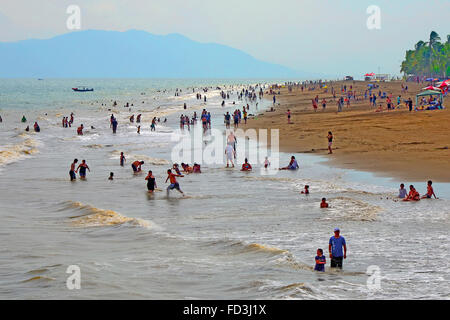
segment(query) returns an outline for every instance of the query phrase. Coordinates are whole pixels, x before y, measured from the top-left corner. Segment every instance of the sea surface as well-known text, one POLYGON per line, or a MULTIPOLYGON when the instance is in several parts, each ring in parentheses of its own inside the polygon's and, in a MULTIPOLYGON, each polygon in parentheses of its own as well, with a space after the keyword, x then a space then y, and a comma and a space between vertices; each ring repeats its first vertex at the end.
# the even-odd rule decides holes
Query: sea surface
MULTIPOLYGON (((450 261, 450 185, 441 183, 433 184, 439 199, 408 203, 397 201, 396 197, 399 183, 414 184, 422 195, 426 190, 426 181, 397 181, 369 173, 332 167, 325 163, 326 157, 294 153, 301 168, 297 171, 261 170, 263 158, 253 162, 254 172, 241 172, 238 168, 226 169, 223 163, 202 164, 202 173, 186 175, 178 180, 185 197, 175 191, 166 194, 166 170, 172 166, 174 148, 183 134, 178 131, 180 114, 200 113, 204 107, 212 114, 212 128, 225 132, 223 113, 250 104, 250 114, 259 115, 272 105, 271 99, 259 99, 255 102, 237 100, 236 91, 258 83, 263 87, 278 80, 112 79, 0 79, 0 195, 0 299, 450 299, 450 261), (328 260, 328 243, 336 226, 347 241, 348 253, 342 272, 330 270, 328 261, 324 274, 312 271, 317 248, 323 248, 328 260), (85 159, 90 168, 85 181, 70 182, 68 171, 74 158, 85 159), (81 288, 69 290, 67 268, 78 265, 81 276, 81 288), (152 170, 159 190, 149 196, 144 178, 148 170, 152 170), (130 165, 133 160, 144 160, 143 174, 134 175, 130 165), (141 134, 136 133, 136 124, 128 120, 131 114, 142 113, 141 134), (72 128, 62 128, 61 119, 73 112, 75 120, 72 128), (109 118, 112 113, 118 118, 119 126, 115 136, 110 129, 109 118), (70 89, 79 86, 94 87, 94 92, 77 93, 70 89), (195 98, 205 87, 209 87, 206 103, 195 98), (150 132, 150 121, 155 116, 161 119, 154 132, 150 132), (325 196, 332 207, 320 210, 318 203, 325 196), (124 167, 119 166, 119 155, 122 150, 128 159, 124 167), (222 108, 220 90, 231 93, 222 108), (78 137, 75 130, 83 122, 85 135, 78 137), (299 194, 306 183, 310 186, 310 196, 299 194), (32 133, 34 120, 39 123, 42 132, 32 133), (114 172, 114 181, 108 181, 109 172, 114 172), (181 89, 180 96, 175 96, 176 88, 181 89), (23 114, 28 123, 20 123, 23 114), (26 125, 30 126, 31 132, 25 132, 26 125), (131 109, 123 107, 128 101, 131 109)), ((292 154, 278 153, 280 165, 287 165, 292 154)), ((198 136, 201 148, 211 143, 207 134, 198 136)), ((238 150, 248 145, 238 138, 238 150)), ((256 152, 263 152, 265 148, 261 143, 256 152)), ((242 157, 237 158, 237 167, 243 163, 242 157)))

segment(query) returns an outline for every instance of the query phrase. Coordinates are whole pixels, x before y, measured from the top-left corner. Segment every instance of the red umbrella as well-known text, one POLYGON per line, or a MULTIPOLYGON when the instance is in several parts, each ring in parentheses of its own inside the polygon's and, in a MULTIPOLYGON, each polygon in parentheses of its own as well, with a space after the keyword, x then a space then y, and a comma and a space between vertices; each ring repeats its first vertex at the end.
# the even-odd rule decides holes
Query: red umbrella
POLYGON ((428 87, 421 89, 424 90, 430 90, 441 91, 441 89, 437 87, 433 86, 428 86, 428 87))
POLYGON ((368 76, 371 77, 376 75, 373 73, 367 73, 363 76, 368 76))

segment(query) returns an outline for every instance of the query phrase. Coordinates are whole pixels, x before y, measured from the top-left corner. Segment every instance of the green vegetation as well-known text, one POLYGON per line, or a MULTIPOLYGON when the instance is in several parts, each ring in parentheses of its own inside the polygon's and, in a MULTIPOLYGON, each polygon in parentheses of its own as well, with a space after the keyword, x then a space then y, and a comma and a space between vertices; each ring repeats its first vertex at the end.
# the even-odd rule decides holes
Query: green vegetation
POLYGON ((411 75, 433 77, 450 77, 450 35, 447 35, 446 42, 440 42, 441 40, 440 36, 435 31, 431 31, 428 43, 420 40, 415 46, 415 50, 407 50, 405 59, 401 65, 401 72, 405 73, 405 75, 411 75))

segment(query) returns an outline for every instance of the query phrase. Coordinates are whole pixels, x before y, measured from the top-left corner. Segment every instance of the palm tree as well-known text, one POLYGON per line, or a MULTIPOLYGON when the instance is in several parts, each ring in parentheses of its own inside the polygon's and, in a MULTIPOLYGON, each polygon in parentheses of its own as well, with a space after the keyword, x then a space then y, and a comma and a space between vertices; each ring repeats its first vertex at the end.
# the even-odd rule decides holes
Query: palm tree
POLYGON ((419 50, 426 45, 426 42, 425 42, 421 40, 420 41, 416 43, 415 48, 417 50, 419 50))
POLYGON ((430 33, 429 40, 426 44, 428 44, 429 48, 429 52, 427 55, 428 65, 428 69, 430 73, 430 78, 432 75, 432 71, 433 57, 435 54, 434 49, 436 45, 437 44, 438 44, 441 39, 437 32, 433 31, 430 33))

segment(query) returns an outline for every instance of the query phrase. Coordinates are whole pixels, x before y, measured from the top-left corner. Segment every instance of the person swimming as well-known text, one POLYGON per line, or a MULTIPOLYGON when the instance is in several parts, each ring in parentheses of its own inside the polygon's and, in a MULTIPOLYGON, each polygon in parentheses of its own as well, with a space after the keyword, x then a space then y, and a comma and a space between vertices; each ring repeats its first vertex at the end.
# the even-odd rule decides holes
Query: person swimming
POLYGON ((309 185, 305 185, 304 188, 305 189, 301 191, 301 194, 309 194, 309 185))
POLYGON ((110 176, 109 176, 108 180, 113 180, 114 178, 113 179, 114 173, 112 172, 110 172, 110 176))
POLYGON ((329 204, 326 202, 326 198, 322 198, 322 200, 320 204, 320 208, 329 208, 329 204))

